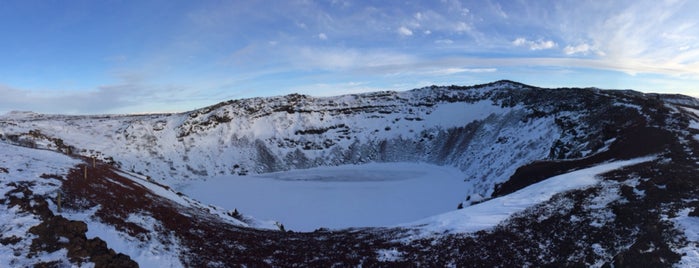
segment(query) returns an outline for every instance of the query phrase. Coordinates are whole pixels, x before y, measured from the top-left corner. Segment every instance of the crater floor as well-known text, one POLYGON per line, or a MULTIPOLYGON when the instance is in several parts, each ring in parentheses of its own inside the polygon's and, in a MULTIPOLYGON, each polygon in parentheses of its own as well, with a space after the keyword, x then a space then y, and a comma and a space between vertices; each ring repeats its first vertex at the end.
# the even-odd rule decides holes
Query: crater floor
POLYGON ((373 163, 361 165, 347 165, 280 172, 251 176, 223 176, 177 185, 178 190, 202 202, 232 210, 236 209, 240 212, 260 219, 276 220, 283 224, 287 230, 302 231, 311 231, 323 227, 332 229, 354 227, 371 227, 392 226, 417 220, 456 209, 457 205, 464 199, 463 193, 467 185, 464 181, 465 175, 456 168, 420 163, 373 163))

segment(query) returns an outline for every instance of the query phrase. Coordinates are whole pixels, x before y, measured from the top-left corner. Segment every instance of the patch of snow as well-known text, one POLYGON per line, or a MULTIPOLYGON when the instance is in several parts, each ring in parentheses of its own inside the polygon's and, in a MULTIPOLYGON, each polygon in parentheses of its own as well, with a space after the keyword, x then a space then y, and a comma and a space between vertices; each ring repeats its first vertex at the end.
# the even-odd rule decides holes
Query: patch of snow
POLYGON ((681 107, 681 109, 682 109, 689 112, 694 114, 695 116, 699 117, 699 110, 691 108, 685 107, 681 107))
POLYGON ((5 239, 15 237, 22 239, 16 244, 8 244, 6 245, 0 244, 0 267, 32 266, 27 261, 23 256, 26 256, 29 252, 31 241, 36 236, 27 232, 31 227, 40 223, 39 219, 34 214, 25 213, 19 212, 19 207, 15 206, 8 209, 5 205, 0 205, 0 238, 5 239))
POLYGON ((145 187, 154 193, 160 196, 171 200, 181 205, 186 207, 190 207, 190 202, 181 196, 178 195, 174 192, 161 186, 154 183, 148 181, 147 179, 137 175, 132 174, 128 174, 124 172, 116 172, 120 175, 126 178, 128 178, 137 183, 145 187))
POLYGON ((424 126, 428 128, 433 127, 437 127, 446 128, 463 126, 464 124, 478 120, 483 120, 494 114, 503 114, 510 110, 493 104, 492 100, 484 100, 472 104, 456 103, 440 103, 430 114, 425 116, 424 126))
MULTIPOLYGON (((246 222, 241 221, 228 215, 222 208, 215 206, 209 206, 205 208, 203 204, 184 195, 180 195, 172 190, 151 182, 147 177, 126 172, 115 171, 120 175, 133 181, 138 184, 142 185, 153 193, 161 197, 168 199, 185 207, 197 207, 202 208, 213 214, 218 216, 229 223, 239 226, 252 227, 267 229, 277 229, 277 227, 273 227, 272 223, 264 221, 260 221, 251 217, 246 217, 246 222)), ((128 187, 111 179, 107 179, 111 181, 128 188, 128 187)))
POLYGON ((633 188, 633 192, 637 197, 642 198, 646 196, 645 190, 641 190, 637 188, 640 184, 641 183, 641 179, 639 178, 633 178, 635 179, 630 179, 625 181, 624 184, 633 188))
POLYGON ((382 262, 393 262, 400 261, 403 257, 403 253, 394 248, 390 249, 381 249, 377 251, 377 255, 378 255, 377 259, 382 262))
POLYGON ((140 267, 184 267, 179 258, 179 243, 178 239, 172 236, 166 237, 159 235, 157 230, 162 229, 154 219, 148 216, 130 214, 127 220, 140 226, 152 233, 148 236, 139 238, 128 235, 118 230, 113 226, 97 221, 93 215, 100 207, 95 207, 89 210, 77 212, 67 211, 61 214, 68 219, 82 221, 88 224, 88 230, 86 234, 88 239, 98 237, 107 243, 108 247, 113 249, 117 252, 125 254, 138 263, 140 267))
POLYGON ((609 204, 615 201, 620 201, 619 186, 618 182, 603 181, 599 191, 595 197, 586 204, 586 208, 591 210, 590 216, 591 220, 590 225, 598 228, 602 227, 608 223, 614 221, 616 216, 613 211, 609 208, 609 204))
POLYGON ((69 262, 67 257, 68 249, 60 249, 50 253, 46 252, 42 252, 36 256, 37 257, 30 260, 35 263, 50 262, 58 261, 61 265, 60 267, 76 267, 89 268, 94 267, 94 263, 85 263, 79 266, 76 265, 69 262))
MULTIPOLYGON (((65 176, 71 167, 80 162, 79 161, 58 153, 44 150, 38 150, 15 146, 0 142, 0 167, 6 168, 8 172, 0 172, 0 197, 16 188, 10 184, 26 184, 34 195, 52 196, 57 190, 60 185, 60 181, 53 179, 45 179, 40 176, 46 174, 65 176)), ((32 241, 36 236, 29 233, 29 229, 41 222, 37 215, 22 211, 19 206, 8 207, 4 204, 0 204, 0 239, 18 239, 17 243, 0 244, 0 267, 30 267, 40 262, 47 262, 60 261, 59 265, 67 267, 72 265, 67 260, 67 251, 63 249, 51 253, 41 252, 34 258, 26 258, 32 241)), ((20 198, 26 197, 21 192, 13 195, 20 198)), ((91 264, 85 264, 81 267, 91 267, 91 264)), ((29 205, 37 205, 32 201, 29 205)))
POLYGON ((555 194, 575 189, 585 188, 601 182, 597 175, 626 166, 633 165, 654 160, 654 156, 602 164, 592 167, 556 176, 529 186, 511 194, 493 199, 455 211, 450 212, 414 222, 400 225, 401 227, 416 228, 422 232, 417 235, 426 235, 438 233, 469 233, 492 228, 515 213, 522 211, 527 208, 550 199, 555 194))
POLYGON ((676 227, 684 231, 684 234, 687 239, 687 245, 682 248, 676 249, 676 252, 682 256, 681 260, 674 266, 679 267, 699 267, 699 217, 692 217, 688 216, 692 209, 685 209, 678 213, 678 217, 672 219, 676 227))
POLYGON ((61 236, 60 238, 59 236, 58 243, 68 243, 70 242, 68 238, 61 236))
POLYGON ((695 121, 696 120, 691 120, 689 125, 689 129, 690 128, 694 129, 699 130, 699 122, 695 121))

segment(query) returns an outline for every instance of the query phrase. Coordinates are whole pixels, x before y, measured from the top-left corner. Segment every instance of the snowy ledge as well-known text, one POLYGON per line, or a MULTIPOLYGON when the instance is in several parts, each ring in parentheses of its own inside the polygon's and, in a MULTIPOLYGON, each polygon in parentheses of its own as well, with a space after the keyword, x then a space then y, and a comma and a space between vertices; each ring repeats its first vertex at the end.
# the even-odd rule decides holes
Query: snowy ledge
POLYGON ((458 210, 438 215, 414 222, 400 225, 399 227, 408 228, 416 228, 418 232, 413 239, 434 234, 457 233, 471 233, 492 228, 515 213, 520 212, 534 205, 547 201, 556 194, 576 189, 580 189, 594 185, 601 181, 598 175, 624 167, 655 160, 657 156, 649 156, 635 159, 605 163, 592 167, 556 176, 550 178, 522 189, 517 192, 458 210))

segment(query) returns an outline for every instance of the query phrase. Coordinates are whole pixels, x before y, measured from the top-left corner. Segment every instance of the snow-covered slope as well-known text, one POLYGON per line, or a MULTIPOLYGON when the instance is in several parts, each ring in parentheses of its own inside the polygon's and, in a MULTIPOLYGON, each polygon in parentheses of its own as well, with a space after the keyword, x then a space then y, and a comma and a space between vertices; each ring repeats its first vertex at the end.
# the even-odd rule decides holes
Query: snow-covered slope
POLYGON ((638 111, 592 90, 577 90, 572 93, 594 98, 580 101, 575 97, 560 104, 548 99, 566 97, 561 93, 550 94, 544 90, 506 81, 472 87, 430 87, 404 92, 383 92, 322 98, 297 95, 229 101, 188 113, 132 116, 107 115, 103 116, 68 116, 21 113, 10 114, 0 118, 0 135, 6 139, 45 148, 68 147, 72 153, 115 161, 122 169, 148 175, 154 179, 168 184, 220 175, 261 173, 320 166, 380 162, 424 162, 457 167, 469 175, 466 179, 470 185, 464 186, 464 196, 490 196, 496 183, 505 182, 518 167, 540 159, 581 156, 593 153, 603 148, 605 140, 596 133, 585 134, 585 142, 571 143, 569 133, 563 133, 565 127, 570 131, 582 131, 584 120, 595 120, 595 112, 585 105, 598 99, 603 102, 594 104, 606 110, 614 109, 638 111))
POLYGON ((0 116, 0 172, 3 209, 0 265, 72 264, 89 266, 104 259, 148 266, 162 262, 174 266, 283 266, 299 264, 315 266, 374 266, 397 265, 458 266, 643 266, 696 265, 698 239, 691 224, 699 214, 699 138, 699 115, 695 98, 597 89, 544 89, 503 80, 493 83, 467 87, 429 87, 403 92, 382 92, 321 98, 296 95, 230 101, 190 112, 175 114, 76 116, 51 115, 17 112, 0 116), (449 190, 461 195, 463 208, 434 217, 396 227, 319 230, 309 233, 281 232, 283 224, 257 221, 234 211, 204 205, 187 196, 187 187, 223 175, 236 177, 290 170, 298 177, 307 168, 387 162, 419 162, 459 169, 465 182, 449 190), (57 213, 58 192, 62 196, 63 212, 57 213), (76 249, 91 248, 90 254, 76 249))

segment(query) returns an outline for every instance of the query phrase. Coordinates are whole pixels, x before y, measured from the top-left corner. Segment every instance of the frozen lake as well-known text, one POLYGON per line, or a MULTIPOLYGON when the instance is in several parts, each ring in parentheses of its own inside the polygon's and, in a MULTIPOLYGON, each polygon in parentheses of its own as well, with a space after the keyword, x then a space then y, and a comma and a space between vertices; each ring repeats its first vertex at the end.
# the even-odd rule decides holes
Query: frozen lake
POLYGON ((321 227, 334 228, 391 226, 417 220, 456 209, 457 205, 465 198, 465 184, 463 180, 466 176, 456 168, 439 166, 421 163, 373 163, 362 165, 349 165, 334 167, 324 167, 248 176, 223 176, 179 186, 179 190, 200 201, 232 210, 237 209, 242 213, 263 220, 275 220, 284 224, 287 230, 304 231, 312 231, 321 227))

